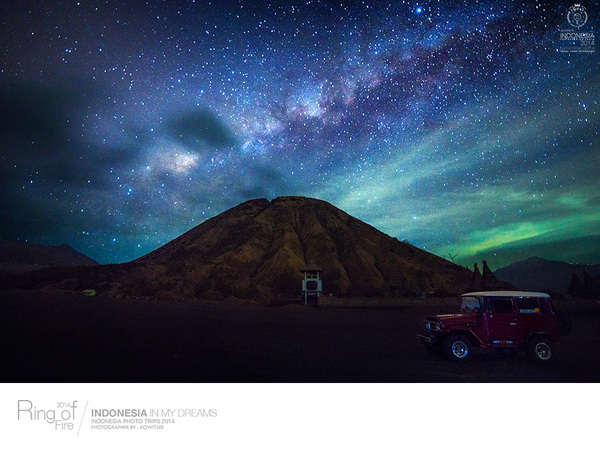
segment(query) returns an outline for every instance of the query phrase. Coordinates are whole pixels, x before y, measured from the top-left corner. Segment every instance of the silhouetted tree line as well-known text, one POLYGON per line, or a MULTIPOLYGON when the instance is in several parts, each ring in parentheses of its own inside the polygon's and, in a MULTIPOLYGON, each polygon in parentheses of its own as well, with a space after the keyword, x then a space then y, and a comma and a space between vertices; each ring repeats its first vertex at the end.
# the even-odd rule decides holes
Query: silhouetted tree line
POLYGON ((574 297, 586 299, 596 298, 600 297, 600 277, 592 277, 586 272, 583 273, 583 283, 577 274, 573 273, 571 281, 567 292, 574 297))

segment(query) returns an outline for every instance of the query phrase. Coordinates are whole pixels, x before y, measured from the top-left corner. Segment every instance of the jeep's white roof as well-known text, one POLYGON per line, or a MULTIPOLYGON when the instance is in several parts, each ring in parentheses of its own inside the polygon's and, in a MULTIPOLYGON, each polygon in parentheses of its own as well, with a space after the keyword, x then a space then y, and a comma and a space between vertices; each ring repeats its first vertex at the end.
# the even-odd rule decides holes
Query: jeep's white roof
POLYGON ((539 292, 515 291, 482 291, 478 292, 474 292, 466 293, 462 294, 462 297, 469 296, 475 296, 498 297, 540 297, 547 298, 551 297, 548 294, 539 292))

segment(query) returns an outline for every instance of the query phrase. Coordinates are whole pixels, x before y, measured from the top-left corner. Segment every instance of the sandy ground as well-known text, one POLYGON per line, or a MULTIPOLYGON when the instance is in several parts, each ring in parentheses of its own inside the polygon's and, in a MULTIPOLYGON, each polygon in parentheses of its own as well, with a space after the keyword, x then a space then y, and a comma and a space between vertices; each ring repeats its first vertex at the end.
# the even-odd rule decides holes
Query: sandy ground
POLYGON ((564 307, 572 316, 575 331, 558 347, 556 361, 549 365, 534 364, 523 353, 509 358, 488 350, 477 351, 476 357, 466 364, 452 363, 428 352, 415 338, 425 314, 454 312, 450 305, 409 306, 390 309, 321 309, 296 305, 273 307, 246 305, 209 304, 150 300, 115 299, 29 292, 0 292, 1 347, 0 382, 600 382, 600 306, 593 302, 586 306, 564 307))

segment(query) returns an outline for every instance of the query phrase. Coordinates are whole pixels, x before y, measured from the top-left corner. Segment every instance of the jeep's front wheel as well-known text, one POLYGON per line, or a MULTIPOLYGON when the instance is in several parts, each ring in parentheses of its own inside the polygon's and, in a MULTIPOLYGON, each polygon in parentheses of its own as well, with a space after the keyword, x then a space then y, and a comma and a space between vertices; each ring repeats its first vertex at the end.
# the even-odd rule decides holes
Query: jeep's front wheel
POLYGON ((450 335, 444 340, 443 347, 444 352, 448 358, 452 361, 464 362, 470 359, 472 355, 472 346, 469 340, 466 336, 460 335, 450 335))
POLYGON ((542 337, 533 337, 530 341, 528 347, 529 355, 535 362, 546 363, 550 362, 553 358, 554 354, 554 350, 552 345, 550 341, 546 338, 542 337))

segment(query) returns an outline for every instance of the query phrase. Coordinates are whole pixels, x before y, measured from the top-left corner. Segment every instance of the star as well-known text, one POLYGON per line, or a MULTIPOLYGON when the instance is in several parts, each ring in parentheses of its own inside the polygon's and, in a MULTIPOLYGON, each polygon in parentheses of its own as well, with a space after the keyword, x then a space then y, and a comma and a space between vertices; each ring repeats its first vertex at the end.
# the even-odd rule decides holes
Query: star
POLYGON ((598 262, 598 200, 599 60, 592 54, 558 52, 560 43, 550 29, 567 21, 565 12, 544 8, 535 3, 482 1, 466 7, 450 1, 427 4, 385 2, 351 5, 327 2, 196 2, 151 0, 142 4, 93 2, 48 6, 41 11, 8 1, 0 82, 0 181, 2 188, 0 238, 47 244, 67 243, 103 263, 128 261, 153 250, 210 217, 251 198, 301 195, 323 199, 393 236, 443 256, 453 254, 461 265, 483 258, 498 266, 519 257, 540 256, 577 262, 598 262))

